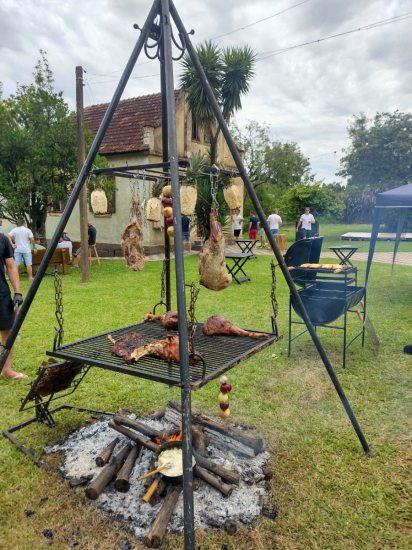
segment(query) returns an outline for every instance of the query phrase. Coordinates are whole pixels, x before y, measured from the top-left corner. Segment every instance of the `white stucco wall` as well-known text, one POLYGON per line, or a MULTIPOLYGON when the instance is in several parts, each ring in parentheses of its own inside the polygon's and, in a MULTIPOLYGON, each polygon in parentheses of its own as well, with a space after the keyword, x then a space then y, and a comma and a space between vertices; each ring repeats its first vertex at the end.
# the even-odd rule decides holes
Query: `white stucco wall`
MULTIPOLYGON (((153 183, 148 181, 122 178, 116 177, 116 212, 109 216, 97 216, 89 212, 88 219, 97 229, 97 243, 120 244, 120 237, 129 220, 132 195, 136 194, 142 209, 142 217, 145 246, 162 244, 164 239, 162 231, 153 228, 153 223, 146 221, 145 208, 147 199, 151 197, 153 183)), ((120 166, 149 163, 149 156, 141 155, 130 155, 118 156, 114 159, 108 159, 111 166, 120 166)), ((73 240, 80 240, 80 224, 79 207, 77 203, 66 227, 66 231, 73 240)), ((61 214, 49 214, 46 223, 46 237, 50 240, 60 219, 61 214)))

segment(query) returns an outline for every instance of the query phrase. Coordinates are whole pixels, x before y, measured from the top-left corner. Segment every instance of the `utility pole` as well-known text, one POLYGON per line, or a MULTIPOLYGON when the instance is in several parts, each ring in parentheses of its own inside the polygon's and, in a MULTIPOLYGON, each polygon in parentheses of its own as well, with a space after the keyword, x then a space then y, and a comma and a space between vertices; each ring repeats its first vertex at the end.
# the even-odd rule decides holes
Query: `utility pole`
MULTIPOLYGON (((89 260, 88 237, 88 210, 87 185, 83 185, 79 197, 80 219, 80 231, 82 252, 80 262, 82 274, 82 282, 89 282, 89 260)), ((83 89, 83 68, 80 66, 76 66, 76 101, 77 123, 77 141, 78 167, 80 171, 85 161, 84 118, 83 89)))

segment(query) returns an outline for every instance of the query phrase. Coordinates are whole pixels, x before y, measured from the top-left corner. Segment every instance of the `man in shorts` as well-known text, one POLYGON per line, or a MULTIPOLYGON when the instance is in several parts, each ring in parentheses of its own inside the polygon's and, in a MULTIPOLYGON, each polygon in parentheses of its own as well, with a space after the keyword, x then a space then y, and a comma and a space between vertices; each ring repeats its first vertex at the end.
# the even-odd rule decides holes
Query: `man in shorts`
MULTIPOLYGON (((10 241, 4 234, 0 234, 0 322, 1 342, 4 345, 10 333, 14 320, 15 313, 14 310, 20 306, 23 301, 20 289, 20 281, 17 267, 13 257, 13 250, 10 241), (15 292, 13 300, 11 297, 10 289, 6 280, 6 271, 15 292)), ((11 350, 1 372, 2 376, 8 379, 17 380, 27 379, 27 375, 16 372, 12 369, 12 356, 13 350, 11 350)))
POLYGON ((309 207, 305 207, 304 212, 301 216, 297 227, 298 233, 301 227, 302 228, 303 234, 303 238, 306 239, 311 238, 312 230, 312 226, 315 222, 314 216, 310 213, 310 209, 309 207))
POLYGON ((270 230, 273 235, 275 235, 279 234, 279 229, 282 225, 282 220, 278 213, 278 209, 276 207, 268 217, 267 220, 270 230))
POLYGON ((232 216, 233 221, 234 235, 235 239, 239 239, 241 235, 242 230, 243 226, 243 218, 240 213, 240 209, 236 208, 233 215, 232 216))
POLYGON ((37 253, 34 237, 32 231, 26 227, 23 218, 19 218, 16 223, 16 226, 8 235, 12 242, 12 245, 14 249, 14 257, 17 269, 20 265, 23 259, 29 280, 33 280, 32 265, 32 248, 34 253, 37 253))

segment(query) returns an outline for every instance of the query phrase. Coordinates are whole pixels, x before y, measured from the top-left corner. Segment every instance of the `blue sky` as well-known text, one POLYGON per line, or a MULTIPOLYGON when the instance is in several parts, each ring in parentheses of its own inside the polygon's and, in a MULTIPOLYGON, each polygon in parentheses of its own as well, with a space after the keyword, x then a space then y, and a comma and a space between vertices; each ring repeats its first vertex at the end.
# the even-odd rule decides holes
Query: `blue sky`
MULTIPOLYGON (((238 123, 254 120, 270 124, 273 138, 283 141, 296 141, 311 160, 313 172, 327 182, 335 181, 342 149, 348 145, 346 128, 352 116, 361 112, 372 116, 378 111, 411 111, 410 92, 412 88, 412 18, 402 20, 281 52, 286 48, 317 40, 406 14, 412 15, 412 0, 211 0, 200 2, 175 0, 175 4, 187 28, 196 30, 192 40, 196 44, 212 38, 222 46, 248 44, 257 52, 258 60, 250 94, 244 98, 242 111, 236 117, 238 123)), ((137 38, 134 22, 142 25, 153 2, 149 0, 0 0, 0 77, 4 98, 14 91, 17 83, 29 83, 41 48, 45 50, 55 77, 55 86, 73 108, 75 103, 75 65, 82 65, 86 70, 85 104, 105 103, 110 100, 121 72, 137 38)), ((123 97, 130 97, 159 91, 158 64, 143 57, 137 65, 123 97)))

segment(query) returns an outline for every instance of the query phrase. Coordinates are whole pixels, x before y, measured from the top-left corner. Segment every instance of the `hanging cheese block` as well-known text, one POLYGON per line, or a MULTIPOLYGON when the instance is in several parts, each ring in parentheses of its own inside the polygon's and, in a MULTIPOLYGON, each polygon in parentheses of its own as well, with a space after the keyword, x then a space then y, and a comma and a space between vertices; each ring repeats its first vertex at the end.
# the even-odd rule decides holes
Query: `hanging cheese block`
POLYGON ((196 187, 191 186, 187 185, 183 185, 180 188, 181 215, 191 216, 194 213, 197 200, 197 191, 196 187))
POLYGON ((106 195, 103 189, 98 187, 94 189, 91 193, 91 204, 92 210, 94 214, 107 214, 108 203, 106 195))
POLYGON ((224 188, 223 191, 225 200, 228 205, 230 209, 241 208, 242 206, 242 197, 240 189, 237 185, 233 184, 224 188))
POLYGON ((159 222, 161 218, 161 203, 160 199, 156 197, 152 197, 147 201, 146 212, 146 217, 148 221, 159 222))

